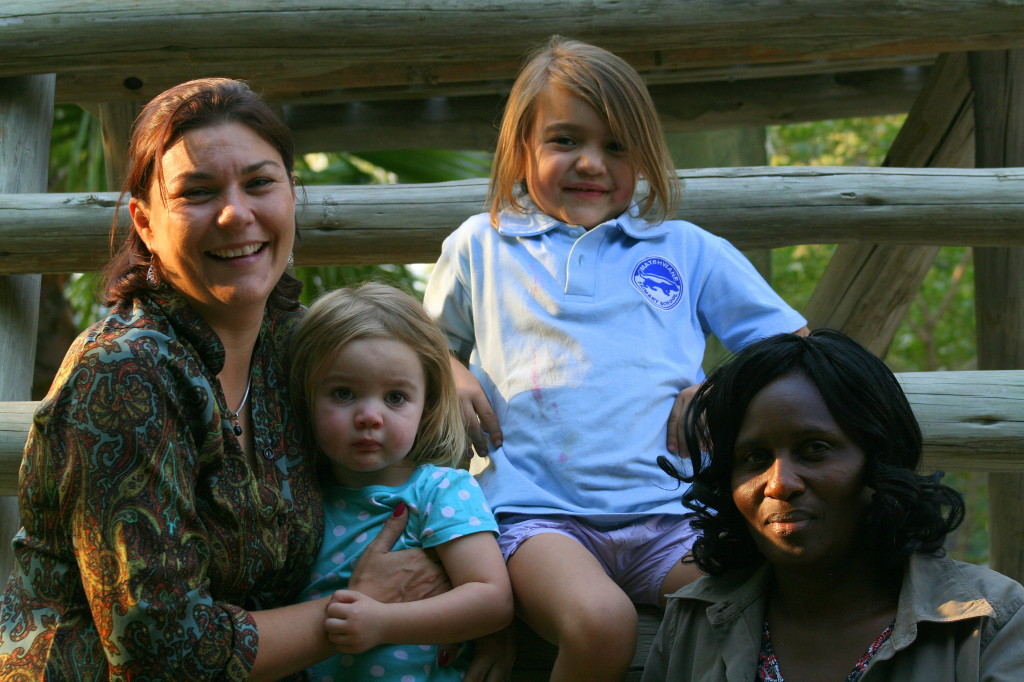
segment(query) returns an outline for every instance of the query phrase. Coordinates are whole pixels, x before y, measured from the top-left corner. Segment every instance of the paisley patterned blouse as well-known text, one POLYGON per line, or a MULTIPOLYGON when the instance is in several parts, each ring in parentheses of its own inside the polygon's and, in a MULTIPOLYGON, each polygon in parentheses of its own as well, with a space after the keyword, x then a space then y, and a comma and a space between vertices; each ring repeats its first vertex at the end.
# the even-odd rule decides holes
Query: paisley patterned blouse
POLYGON ((289 335, 300 313, 267 312, 253 357, 251 401, 257 462, 251 466, 234 436, 217 376, 224 363, 224 350, 213 330, 179 297, 165 288, 122 304, 79 337, 69 351, 49 393, 36 412, 21 468, 20 501, 22 529, 14 540, 16 565, 0 604, 0 680, 194 680, 245 679, 255 660, 259 634, 248 611, 289 604, 304 582, 323 535, 320 499, 303 437, 288 400, 286 361, 289 335))

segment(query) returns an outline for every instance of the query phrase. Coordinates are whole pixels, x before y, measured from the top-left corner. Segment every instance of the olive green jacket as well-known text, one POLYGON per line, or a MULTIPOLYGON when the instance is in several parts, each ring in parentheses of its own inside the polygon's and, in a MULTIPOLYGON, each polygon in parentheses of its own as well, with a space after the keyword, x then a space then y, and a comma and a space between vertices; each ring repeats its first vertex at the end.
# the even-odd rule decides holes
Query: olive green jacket
MULTIPOLYGON (((990 569, 919 553, 911 558, 902 584, 892 637, 878 650, 860 682, 974 682, 1021 682, 1024 678, 1024 586, 990 569)), ((703 578, 671 595, 663 622, 656 637, 643 674, 643 682, 752 682, 755 678, 767 594, 771 573, 767 564, 752 570, 740 571, 724 576, 703 578)))

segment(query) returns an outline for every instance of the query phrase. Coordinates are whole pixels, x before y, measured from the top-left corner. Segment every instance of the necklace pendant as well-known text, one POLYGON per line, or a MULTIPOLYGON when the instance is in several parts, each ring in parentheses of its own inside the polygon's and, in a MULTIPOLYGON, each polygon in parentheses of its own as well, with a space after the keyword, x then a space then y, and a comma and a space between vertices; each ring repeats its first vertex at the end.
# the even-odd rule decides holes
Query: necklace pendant
POLYGON ((242 429, 239 423, 236 421, 233 426, 233 431, 236 437, 241 437, 242 433, 242 429))

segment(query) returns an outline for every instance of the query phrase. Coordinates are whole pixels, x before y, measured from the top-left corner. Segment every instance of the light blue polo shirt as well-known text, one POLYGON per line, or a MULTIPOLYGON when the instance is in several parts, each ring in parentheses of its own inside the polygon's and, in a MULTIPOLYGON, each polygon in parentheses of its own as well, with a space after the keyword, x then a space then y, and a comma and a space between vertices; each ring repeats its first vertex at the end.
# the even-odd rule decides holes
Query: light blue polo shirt
POLYGON ((478 478, 490 504, 499 516, 512 513, 534 516, 566 514, 588 517, 596 523, 614 523, 649 514, 683 514, 680 487, 656 465, 657 456, 665 454, 668 415, 679 390, 703 379, 701 367, 707 333, 714 333, 733 352, 760 338, 802 328, 807 322, 774 293, 744 256, 724 240, 682 220, 652 225, 627 213, 587 231, 535 211, 524 215, 505 211, 496 230, 485 213, 473 216, 447 238, 428 283, 424 304, 448 336, 452 349, 465 358, 486 392, 502 426, 503 446, 491 451, 491 464, 478 478))

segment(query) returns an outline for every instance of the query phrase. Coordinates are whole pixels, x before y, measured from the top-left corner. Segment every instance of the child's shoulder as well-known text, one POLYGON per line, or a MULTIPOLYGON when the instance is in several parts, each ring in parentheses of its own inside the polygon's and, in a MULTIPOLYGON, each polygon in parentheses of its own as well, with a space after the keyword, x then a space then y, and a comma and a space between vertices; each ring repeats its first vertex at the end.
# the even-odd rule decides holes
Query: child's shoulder
POLYGON ((497 224, 492 224, 490 213, 482 213, 471 216, 453 232, 452 236, 479 240, 484 239, 502 239, 508 237, 526 237, 538 235, 548 231, 560 223, 557 220, 528 205, 525 210, 520 211, 509 208, 503 209, 498 215, 497 224))
POLYGON ((677 237, 701 240, 718 241, 722 239, 711 232, 691 222, 680 219, 669 219, 659 222, 650 222, 634 216, 630 216, 633 229, 639 231, 648 230, 663 233, 677 237))
POLYGON ((419 497, 440 499, 455 496, 464 501, 481 496, 482 492, 476 479, 467 470, 434 465, 425 464, 419 466, 413 478, 409 481, 416 490, 415 495, 419 497))
POLYGON ((416 479, 425 483, 437 486, 447 487, 456 482, 471 485, 475 487, 478 485, 475 479, 468 470, 430 464, 422 464, 417 467, 416 475, 416 479), (448 481, 448 483, 442 483, 442 481, 448 481))
POLYGON ((464 221, 452 234, 454 235, 479 234, 483 233, 496 232, 496 228, 490 223, 490 215, 487 213, 480 213, 471 216, 464 221))
POLYGON ((482 244, 499 236, 496 228, 491 225, 489 214, 481 213, 469 217, 445 238, 442 251, 450 253, 460 253, 464 255, 478 250, 482 244))

